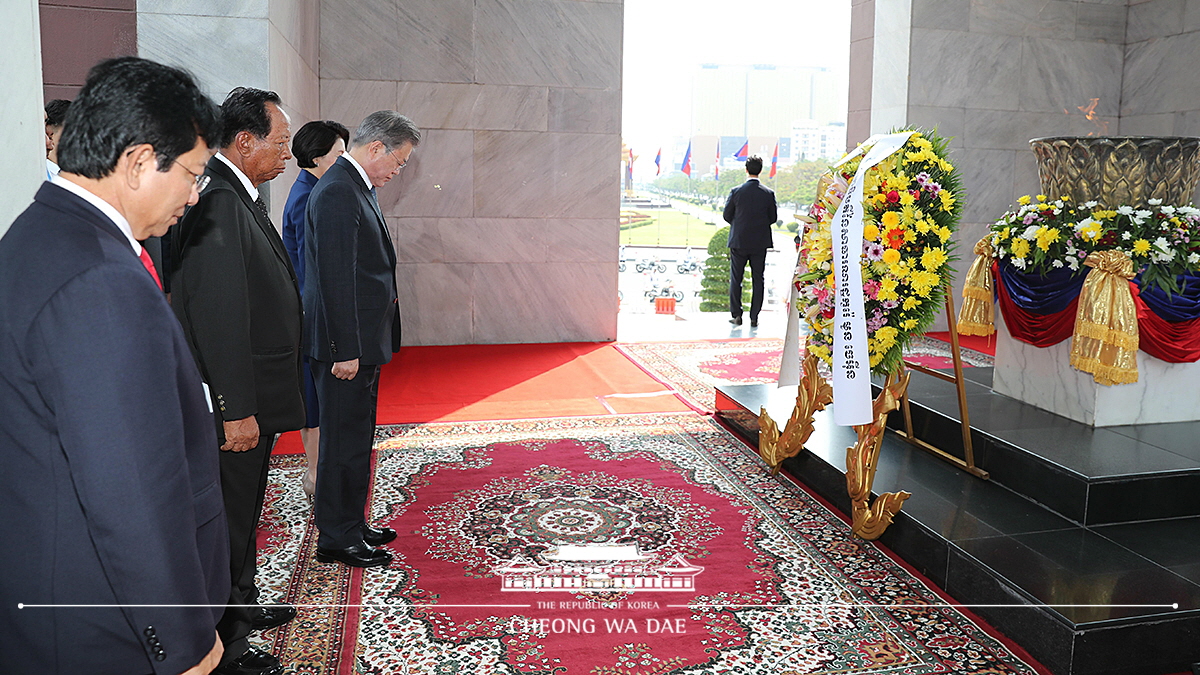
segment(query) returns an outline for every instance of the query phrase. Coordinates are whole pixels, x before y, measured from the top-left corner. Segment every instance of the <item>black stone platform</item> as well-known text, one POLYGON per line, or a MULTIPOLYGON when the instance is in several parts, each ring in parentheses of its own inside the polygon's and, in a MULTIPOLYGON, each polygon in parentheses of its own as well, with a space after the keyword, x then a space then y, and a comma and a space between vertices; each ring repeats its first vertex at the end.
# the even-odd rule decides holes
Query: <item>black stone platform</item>
MULTIPOLYGON (((889 433, 885 437, 874 487, 876 493, 904 490, 913 493, 880 542, 1020 645, 1058 675, 1159 675, 1189 671, 1191 663, 1200 661, 1200 423, 1141 425, 1095 429, 991 392, 991 368, 967 369, 968 409, 977 464, 991 473, 992 480, 980 480, 889 433)), ((844 474, 845 451, 856 439, 852 429, 834 426, 829 409, 820 415, 805 451, 784 463, 785 470, 847 514, 850 508, 844 474)), ((962 455, 956 393, 952 384, 915 372, 909 388, 916 435, 946 450, 962 455)), ((755 447, 761 405, 779 422, 789 418, 797 389, 758 385, 718 387, 717 416, 755 447)), ((895 412, 888 425, 900 428, 900 415, 895 412)))

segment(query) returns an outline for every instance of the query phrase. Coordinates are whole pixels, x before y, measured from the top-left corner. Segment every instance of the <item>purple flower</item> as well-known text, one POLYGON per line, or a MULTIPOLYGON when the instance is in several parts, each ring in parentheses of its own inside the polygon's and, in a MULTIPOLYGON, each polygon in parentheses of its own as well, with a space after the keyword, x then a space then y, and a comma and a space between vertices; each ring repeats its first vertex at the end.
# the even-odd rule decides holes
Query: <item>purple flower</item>
POLYGON ((881 260, 884 252, 883 246, 876 242, 864 241, 863 246, 863 253, 870 262, 881 260))
POLYGON ((923 187, 929 183, 931 176, 926 172, 922 172, 916 175, 915 179, 918 184, 923 187))
POLYGON ((899 306, 899 301, 895 300, 886 300, 881 303, 885 309, 890 310, 895 308, 899 306))

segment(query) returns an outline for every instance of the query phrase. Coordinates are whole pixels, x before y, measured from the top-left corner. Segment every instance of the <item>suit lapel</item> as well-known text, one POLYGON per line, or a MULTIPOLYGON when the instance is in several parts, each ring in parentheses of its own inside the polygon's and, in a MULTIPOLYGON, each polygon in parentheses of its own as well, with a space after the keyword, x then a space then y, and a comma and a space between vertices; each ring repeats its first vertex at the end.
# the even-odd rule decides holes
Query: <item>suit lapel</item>
POLYGON ((394 268, 396 261, 396 252, 387 227, 386 220, 379 207, 375 193, 370 185, 364 182, 361 173, 348 161, 340 158, 336 161, 347 173, 363 194, 363 198, 367 201, 377 218, 377 225, 382 232, 382 236, 386 244, 387 254, 394 268))
POLYGON ((247 191, 238 176, 223 162, 214 156, 209 161, 207 168, 230 184, 233 190, 240 198, 253 217, 259 228, 270 244, 275 254, 286 267, 295 282, 296 276, 285 247, 278 233, 269 220, 265 217, 247 191))

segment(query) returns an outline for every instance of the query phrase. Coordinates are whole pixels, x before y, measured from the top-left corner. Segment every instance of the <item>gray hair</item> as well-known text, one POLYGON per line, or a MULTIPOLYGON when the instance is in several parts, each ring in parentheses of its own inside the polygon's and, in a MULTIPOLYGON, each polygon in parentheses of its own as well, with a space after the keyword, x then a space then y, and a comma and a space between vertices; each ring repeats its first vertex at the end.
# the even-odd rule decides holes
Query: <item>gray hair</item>
POLYGON ((393 110, 381 110, 371 114, 364 119, 355 131, 351 145, 353 147, 363 146, 378 140, 382 142, 389 151, 402 146, 406 141, 414 146, 418 145, 421 139, 421 132, 409 118, 393 110))

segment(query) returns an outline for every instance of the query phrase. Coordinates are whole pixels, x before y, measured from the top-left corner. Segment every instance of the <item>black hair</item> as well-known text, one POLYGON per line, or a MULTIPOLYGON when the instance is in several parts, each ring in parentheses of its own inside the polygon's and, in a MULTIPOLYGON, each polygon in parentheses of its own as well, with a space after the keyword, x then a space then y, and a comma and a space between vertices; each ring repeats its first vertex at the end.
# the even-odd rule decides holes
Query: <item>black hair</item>
POLYGON ((122 154, 132 146, 149 143, 155 150, 159 171, 168 171, 177 157, 194 149, 198 138, 214 149, 221 137, 221 119, 219 107, 203 94, 191 75, 182 70, 137 57, 120 57, 100 62, 90 70, 85 84, 67 111, 64 121, 64 131, 57 150, 61 170, 98 180, 113 173, 122 154))
POLYGON ((66 114, 71 105, 71 101, 64 99, 53 99, 45 104, 46 122, 46 126, 58 127, 63 125, 66 114))
POLYGON ((350 139, 350 135, 348 129, 340 123, 330 120, 309 121, 297 131, 292 140, 292 152, 300 168, 315 168, 314 158, 326 155, 340 137, 348 147, 350 139))
POLYGON ((262 139, 269 135, 271 127, 271 118, 266 106, 267 101, 281 107, 281 98, 275 92, 245 87, 239 87, 232 90, 221 105, 225 126, 221 147, 226 147, 233 142, 237 134, 242 131, 248 131, 257 138, 262 139))
POLYGON ((755 155, 750 155, 745 162, 745 169, 749 175, 754 176, 760 175, 763 167, 763 160, 761 156, 755 155))

